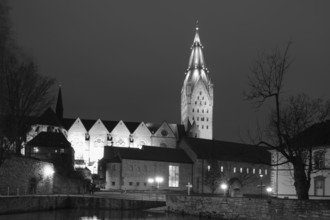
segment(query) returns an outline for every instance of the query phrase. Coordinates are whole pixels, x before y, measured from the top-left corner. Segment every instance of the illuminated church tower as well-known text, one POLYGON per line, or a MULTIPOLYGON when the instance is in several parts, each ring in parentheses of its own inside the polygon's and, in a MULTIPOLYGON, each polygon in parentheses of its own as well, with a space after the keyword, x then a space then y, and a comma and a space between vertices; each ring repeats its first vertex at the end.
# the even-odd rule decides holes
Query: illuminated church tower
POLYGON ((193 44, 191 48, 191 53, 188 68, 185 74, 185 77, 181 93, 181 123, 185 126, 188 136, 206 139, 213 139, 213 85, 209 76, 209 72, 206 67, 204 57, 202 51, 203 47, 200 40, 199 33, 198 23, 197 22, 195 36, 193 44))

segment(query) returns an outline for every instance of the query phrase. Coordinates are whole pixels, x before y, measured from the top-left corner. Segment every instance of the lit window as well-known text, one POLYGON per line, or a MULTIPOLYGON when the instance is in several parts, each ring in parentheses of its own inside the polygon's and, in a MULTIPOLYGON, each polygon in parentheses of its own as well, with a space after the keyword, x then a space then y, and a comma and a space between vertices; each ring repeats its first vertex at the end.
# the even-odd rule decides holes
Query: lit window
POLYGON ((243 168, 240 168, 240 173, 244 172, 243 171, 243 168))
POLYGON ((259 174, 262 174, 262 172, 260 168, 259 170, 259 174))
POLYGON ((265 169, 265 175, 267 175, 267 169, 265 169))
POLYGON ((179 187, 179 166, 177 166, 169 165, 169 187, 179 187))
POLYGON ((34 153, 38 153, 39 152, 39 148, 37 147, 33 147, 33 151, 34 153))
POLYGON ((62 147, 60 150, 60 153, 64 153, 64 149, 62 147))
POLYGON ((249 168, 247 168, 246 171, 247 175, 249 172, 249 168))
POLYGON ((223 166, 221 166, 221 172, 223 172, 223 166))
POLYGON ((236 173, 236 166, 233 170, 234 173, 236 173))
POLYGON ((255 174, 255 168, 253 168, 253 174, 255 174))
POLYGON ((208 171, 210 171, 210 165, 208 165, 207 168, 208 171))

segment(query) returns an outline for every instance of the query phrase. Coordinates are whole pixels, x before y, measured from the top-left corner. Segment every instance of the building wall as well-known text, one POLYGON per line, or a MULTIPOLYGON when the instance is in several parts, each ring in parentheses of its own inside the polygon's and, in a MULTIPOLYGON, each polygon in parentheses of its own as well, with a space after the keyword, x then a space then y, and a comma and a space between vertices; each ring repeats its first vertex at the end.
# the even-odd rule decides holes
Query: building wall
POLYGON ((45 168, 49 169, 54 170, 53 164, 35 159, 23 157, 11 156, 10 158, 6 158, 3 162, 0 167, 0 195, 6 195, 9 193, 10 195, 25 194, 53 194, 53 175, 47 175, 45 172, 45 168))
POLYGON ((87 131, 83 124, 79 118, 77 118, 75 122, 73 124, 68 131, 68 136, 67 138, 71 145, 75 151, 75 160, 83 160, 86 162, 90 161, 89 160, 89 140, 86 140, 86 137, 87 131))
MULTIPOLYGON (((311 176, 311 183, 309 191, 309 195, 311 199, 330 199, 330 147, 326 147, 325 149, 323 148, 325 154, 324 157, 324 169, 318 170, 314 170, 311 176), (322 189, 318 188, 321 186, 317 183, 319 179, 323 180, 322 189)), ((293 170, 292 165, 288 164, 282 164, 284 165, 274 166, 272 170, 272 185, 274 189, 274 194, 279 197, 283 197, 296 198, 296 191, 294 185, 294 180, 293 176, 294 174, 293 170)), ((276 151, 272 152, 273 162, 276 163, 276 151)), ((284 161, 284 158, 282 159, 281 155, 279 155, 279 162, 284 161)), ((314 153, 320 150, 319 149, 315 149, 313 152, 314 153)))
MULTIPOLYGON (((250 194, 261 195, 260 186, 262 181, 263 188, 262 193, 266 195, 266 188, 271 186, 270 178, 271 180, 271 171, 270 166, 259 164, 225 161, 218 161, 219 171, 220 169, 221 175, 218 177, 222 180, 220 182, 227 183, 229 186, 229 194, 233 196, 237 196, 245 194, 250 194), (264 175, 261 180, 260 174, 264 175), (240 180, 238 182, 234 181, 236 179, 240 180), (228 184, 232 182, 234 183, 232 185, 228 184)), ((205 179, 209 168, 207 167, 210 165, 208 160, 201 159, 197 159, 194 165, 194 174, 193 191, 200 193, 210 193, 212 192, 209 186, 205 183, 205 179)), ((214 193, 220 194, 224 193, 220 186, 219 182, 219 186, 214 193)))
POLYGON ((155 189, 157 184, 155 183, 152 184, 148 183, 148 178, 154 178, 157 176, 163 177, 164 181, 159 186, 160 189, 181 190, 187 190, 186 186, 188 182, 192 182, 192 164, 186 164, 166 162, 147 161, 133 160, 122 159, 122 163, 108 163, 106 167, 106 189, 119 189, 126 190, 151 190, 155 189), (169 187, 169 165, 179 166, 179 187, 169 187), (114 186, 110 183, 114 181, 115 182, 114 186))

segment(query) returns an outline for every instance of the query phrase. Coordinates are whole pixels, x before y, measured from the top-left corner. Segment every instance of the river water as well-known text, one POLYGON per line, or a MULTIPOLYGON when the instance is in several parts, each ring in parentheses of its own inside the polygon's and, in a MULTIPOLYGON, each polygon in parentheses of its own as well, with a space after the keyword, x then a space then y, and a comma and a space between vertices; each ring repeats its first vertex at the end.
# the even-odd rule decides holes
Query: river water
POLYGON ((182 215, 170 214, 163 212, 137 211, 129 211, 107 210, 94 210, 68 209, 66 210, 45 211, 39 212, 33 212, 17 214, 0 215, 0 220, 111 220, 115 219, 122 220, 145 220, 143 219, 152 220, 205 220, 209 218, 200 218, 197 216, 191 216, 187 215, 183 216, 182 215))

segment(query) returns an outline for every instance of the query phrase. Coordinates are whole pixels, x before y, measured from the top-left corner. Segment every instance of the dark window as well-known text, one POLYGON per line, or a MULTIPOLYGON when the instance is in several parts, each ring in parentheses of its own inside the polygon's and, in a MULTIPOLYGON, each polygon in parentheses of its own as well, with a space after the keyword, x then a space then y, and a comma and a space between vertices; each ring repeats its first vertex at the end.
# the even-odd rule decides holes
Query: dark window
POLYGON ((112 186, 115 186, 115 182, 114 181, 110 183, 112 183, 112 186))
POLYGON ((144 186, 147 186, 147 184, 148 183, 144 182, 144 186))
POLYGON ((140 182, 137 182, 136 185, 139 186, 140 184, 140 182))
POLYGON ((314 160, 315 166, 314 164, 315 169, 321 169, 325 168, 325 152, 323 151, 318 151, 314 153, 314 160))
POLYGON ((129 182, 129 185, 132 186, 133 184, 133 182, 129 182))

